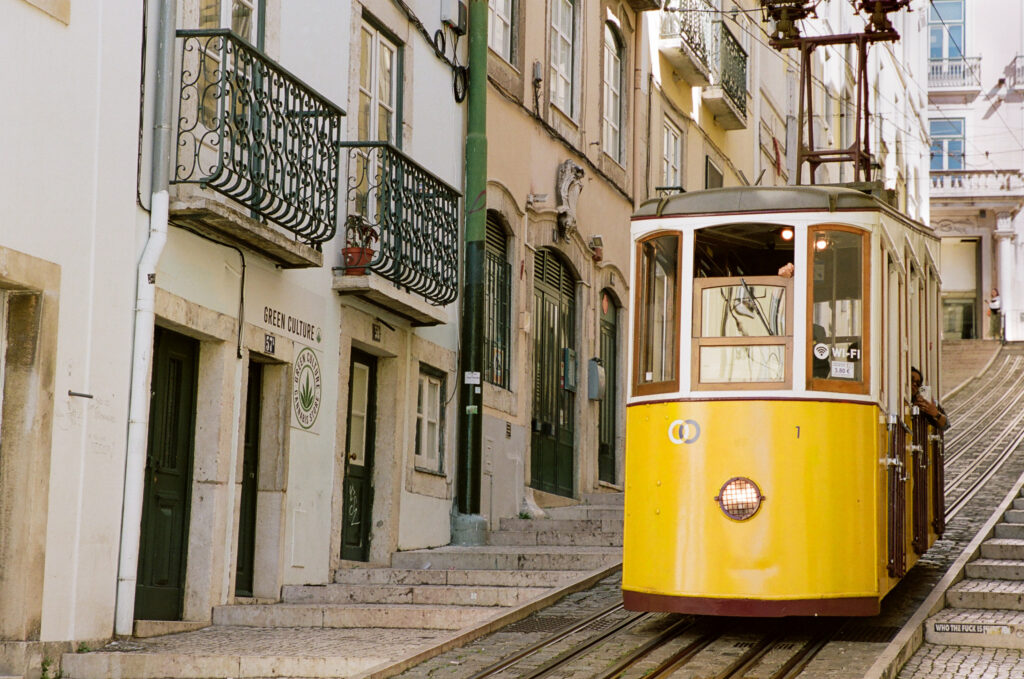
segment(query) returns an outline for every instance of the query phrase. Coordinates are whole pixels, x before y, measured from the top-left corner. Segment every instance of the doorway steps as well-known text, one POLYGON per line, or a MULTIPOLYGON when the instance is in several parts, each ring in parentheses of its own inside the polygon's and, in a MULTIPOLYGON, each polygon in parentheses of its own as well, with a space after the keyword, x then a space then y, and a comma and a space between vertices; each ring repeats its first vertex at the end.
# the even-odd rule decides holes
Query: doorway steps
POLYGON ((548 606, 569 593, 586 588, 615 571, 621 563, 622 493, 598 493, 584 496, 584 504, 550 509, 544 519, 505 519, 488 536, 488 544, 479 546, 451 546, 394 553, 391 567, 340 568, 330 584, 283 587, 281 603, 255 603, 220 606, 213 609, 213 625, 200 631, 113 643, 98 651, 63 656, 62 675, 69 679, 170 679, 387 676, 500 628, 548 606))
POLYGON ((949 588, 946 594, 946 608, 928 619, 925 628, 925 640, 937 644, 997 648, 1024 649, 1024 491, 1020 492, 993 531, 993 535, 980 544, 980 557, 966 564, 964 579, 949 588))

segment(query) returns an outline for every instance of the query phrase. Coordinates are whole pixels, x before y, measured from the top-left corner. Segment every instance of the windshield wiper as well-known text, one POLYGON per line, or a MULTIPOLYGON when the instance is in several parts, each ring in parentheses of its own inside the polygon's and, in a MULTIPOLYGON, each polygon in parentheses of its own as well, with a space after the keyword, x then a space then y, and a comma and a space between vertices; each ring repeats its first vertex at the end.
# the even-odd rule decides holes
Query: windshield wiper
POLYGON ((741 276, 740 281, 745 292, 748 296, 757 313, 758 318, 762 323, 769 336, 774 336, 775 334, 772 330, 750 287, 741 276))

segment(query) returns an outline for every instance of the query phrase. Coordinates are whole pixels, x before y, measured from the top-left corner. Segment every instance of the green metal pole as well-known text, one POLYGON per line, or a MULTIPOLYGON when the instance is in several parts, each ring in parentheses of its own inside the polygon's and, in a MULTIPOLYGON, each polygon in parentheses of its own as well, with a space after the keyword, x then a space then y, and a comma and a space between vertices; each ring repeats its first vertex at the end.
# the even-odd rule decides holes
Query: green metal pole
POLYGON ((479 514, 481 501, 482 418, 482 391, 484 315, 486 204, 487 152, 486 124, 487 64, 488 53, 487 38, 488 8, 487 0, 469 0, 469 38, 467 111, 465 260, 461 326, 461 392, 459 416, 459 438, 457 487, 458 511, 462 514, 479 514))

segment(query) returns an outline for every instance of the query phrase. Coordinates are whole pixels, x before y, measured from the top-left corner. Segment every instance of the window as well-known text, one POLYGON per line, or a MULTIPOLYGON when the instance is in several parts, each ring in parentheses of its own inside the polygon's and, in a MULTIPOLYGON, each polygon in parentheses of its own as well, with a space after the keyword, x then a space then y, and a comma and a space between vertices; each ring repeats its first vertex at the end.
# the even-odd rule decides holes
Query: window
POLYGON ((706 157, 705 180, 705 189, 722 188, 724 184, 724 177, 722 172, 709 157, 706 157))
POLYGON ((634 371, 637 394, 656 393, 678 390, 679 290, 680 240, 677 234, 663 234, 650 237, 638 243, 637 291, 638 297, 636 327, 636 362, 634 371))
MULTIPOLYGON (((200 0, 198 29, 214 29, 227 28, 262 51, 264 45, 263 16, 264 0, 200 0)), ((201 53, 203 83, 201 95, 199 118, 205 128, 218 129, 224 101, 228 98, 220 81, 223 73, 221 49, 227 55, 227 50, 220 39, 214 40, 203 39, 204 48, 201 53)), ((234 104, 234 114, 243 118, 247 115, 243 101, 240 97, 234 104)), ((232 58, 226 68, 231 69, 232 58)))
POLYGON ((663 186, 667 188, 682 188, 682 134, 679 128, 670 122, 665 120, 663 134, 663 147, 662 178, 663 186))
POLYGON ((964 0, 932 0, 929 9, 929 57, 934 60, 941 59, 962 59, 964 55, 964 39, 965 35, 964 16, 964 0))
POLYGON ((793 262, 793 228, 775 225, 739 223, 699 229, 695 236, 695 269, 693 308, 693 346, 692 367, 696 389, 788 388, 791 384, 792 330, 792 277, 778 276, 780 268, 793 262))
POLYGON ((443 395, 445 391, 445 380, 442 375, 421 367, 418 385, 415 443, 415 464, 417 468, 436 473, 444 473, 443 395))
POLYGON ((488 5, 489 13, 488 42, 489 48, 511 64, 512 61, 512 52, 514 0, 489 0, 488 5))
POLYGON ((569 115, 573 115, 575 51, 576 0, 552 0, 551 11, 550 102, 569 115))
POLYGON ((959 170, 964 168, 964 119, 940 119, 930 121, 930 135, 931 139, 930 154, 930 170, 959 170))
POLYGON ((623 52, 622 43, 616 33, 609 24, 605 24, 604 41, 604 101, 602 126, 603 136, 603 150, 613 159, 621 163, 623 154, 621 141, 622 111, 622 58, 623 52))
POLYGON ((868 339, 863 320, 866 312, 867 261, 863 232, 837 227, 818 227, 810 230, 807 241, 810 249, 809 316, 808 389, 866 394, 868 381, 867 369, 868 339))
POLYGON ((503 388, 509 389, 510 317, 511 283, 511 266, 508 261, 507 248, 507 240, 504 229, 494 213, 489 213, 487 217, 485 249, 486 278, 485 283, 485 322, 484 335, 485 355, 484 378, 487 382, 503 388))
POLYGON ((398 47, 369 24, 364 23, 361 32, 358 116, 358 139, 362 141, 374 140, 396 142, 396 106, 398 83, 398 47))

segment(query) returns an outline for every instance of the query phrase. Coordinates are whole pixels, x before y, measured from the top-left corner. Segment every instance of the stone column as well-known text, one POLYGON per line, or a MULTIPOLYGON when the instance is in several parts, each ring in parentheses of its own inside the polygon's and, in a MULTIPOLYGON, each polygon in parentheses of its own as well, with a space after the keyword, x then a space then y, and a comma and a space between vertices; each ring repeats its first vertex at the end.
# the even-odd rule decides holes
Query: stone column
MULTIPOLYGON (((1002 301, 1003 321, 1005 328, 1005 336, 1007 340, 1012 341, 1021 337, 1020 323, 1014 323, 1015 317, 1019 316, 1020 296, 1014 289, 1014 279, 1016 268, 1016 235, 1014 231, 1014 219, 1012 213, 1000 212, 997 216, 997 226, 993 235, 997 244, 997 257, 996 268, 998 272, 998 286, 1002 301)), ((985 291, 985 298, 989 298, 990 289, 985 291)))

